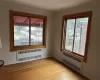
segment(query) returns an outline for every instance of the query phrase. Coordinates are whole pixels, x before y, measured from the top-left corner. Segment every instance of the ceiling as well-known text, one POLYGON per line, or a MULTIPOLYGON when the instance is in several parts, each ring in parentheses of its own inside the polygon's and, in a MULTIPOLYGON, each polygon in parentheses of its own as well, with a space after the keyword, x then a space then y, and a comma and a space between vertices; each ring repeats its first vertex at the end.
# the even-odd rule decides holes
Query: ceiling
POLYGON ((11 1, 23 4, 28 5, 35 7, 44 9, 49 10, 54 10, 52 11, 57 10, 58 10, 66 8, 72 7, 83 4, 90 1, 91 0, 8 0, 6 1, 11 1))

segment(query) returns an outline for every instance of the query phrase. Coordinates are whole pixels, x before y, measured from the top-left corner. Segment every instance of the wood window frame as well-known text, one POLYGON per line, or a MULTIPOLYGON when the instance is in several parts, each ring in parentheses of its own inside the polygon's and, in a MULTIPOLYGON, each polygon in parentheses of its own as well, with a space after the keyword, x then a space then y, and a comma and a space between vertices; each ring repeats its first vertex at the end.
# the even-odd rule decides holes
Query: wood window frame
MULTIPOLYGON (((92 21, 92 11, 88 11, 89 12, 75 13, 75 14, 71 14, 71 15, 65 15, 65 16, 64 15, 62 20, 62 34, 61 34, 61 51, 67 54, 69 54, 76 57, 75 57, 82 58, 85 63, 87 61, 87 54, 88 54, 89 37, 90 38, 91 21, 92 21), (65 27, 66 25, 65 25, 65 21, 67 21, 68 19, 77 19, 77 18, 84 18, 84 17, 88 17, 90 19, 88 20, 88 28, 87 28, 86 43, 85 43, 85 53, 84 53, 84 56, 81 55, 74 52, 69 51, 69 50, 65 49, 65 34, 66 34, 66 29, 65 29, 66 27, 65 27)), ((76 21, 75 21, 76 22, 76 21)), ((76 24, 76 23, 75 24, 76 24)))
MULTIPOLYGON (((46 30, 47 20, 47 16, 40 15, 27 13, 23 12, 15 11, 10 10, 9 12, 9 16, 10 30, 10 52, 20 50, 28 49, 41 48, 46 48, 46 30), (32 18, 38 18, 43 19, 44 22, 43 27, 43 45, 30 45, 18 46, 14 46, 14 22, 13 17, 16 16, 20 16, 32 18)), ((30 24, 29 26, 30 29, 30 24)), ((29 36, 31 35, 30 33, 29 36)), ((29 42, 30 44, 30 39, 29 42)), ((30 21, 28 22, 30 23, 30 21)), ((29 32, 30 32, 30 31, 29 30, 29 32)))

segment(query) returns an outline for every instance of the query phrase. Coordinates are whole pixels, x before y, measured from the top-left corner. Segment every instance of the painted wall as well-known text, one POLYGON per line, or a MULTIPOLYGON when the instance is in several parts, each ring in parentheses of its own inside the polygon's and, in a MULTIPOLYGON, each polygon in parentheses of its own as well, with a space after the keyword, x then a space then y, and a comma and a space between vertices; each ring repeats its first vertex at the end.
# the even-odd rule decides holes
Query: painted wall
POLYGON ((43 15, 47 16, 48 20, 47 21, 47 32, 46 34, 47 38, 46 36, 47 40, 47 47, 42 49, 42 51, 32 53, 35 55, 33 56, 40 54, 42 55, 42 58, 45 58, 52 55, 49 54, 51 50, 49 49, 51 49, 50 46, 51 46, 50 43, 51 43, 50 41, 51 37, 50 39, 51 35, 50 36, 51 32, 51 19, 52 13, 48 11, 42 10, 37 8, 31 7, 28 6, 30 5, 26 5, 10 2, 11 1, 6 1, 0 0, 0 36, 2 40, 2 44, 3 46, 4 47, 0 48, 0 60, 4 60, 5 61, 5 65, 16 63, 20 63, 16 61, 16 52, 12 52, 8 51, 10 50, 9 36, 10 38, 9 32, 10 28, 9 30, 9 10, 12 10, 31 13, 42 15, 43 15))
POLYGON ((100 43, 100 36, 99 38, 100 30, 100 9, 99 11, 100 5, 100 1, 98 0, 94 0, 84 4, 77 6, 65 9, 60 11, 55 12, 54 11, 52 16, 52 12, 47 11, 43 10, 37 8, 29 7, 29 5, 25 5, 11 2, 1 0, 0 3, 0 36, 2 40, 3 48, 0 49, 0 59, 4 60, 5 61, 5 65, 17 63, 20 63, 16 61, 16 52, 10 52, 9 49, 10 44, 9 41, 9 10, 14 10, 19 11, 32 13, 37 14, 44 15, 48 17, 47 26, 47 48, 42 49, 42 50, 43 51, 34 53, 35 55, 40 54, 42 54, 42 58, 45 58, 52 55, 59 60, 61 60, 63 57, 63 55, 61 51, 60 50, 61 37, 62 19, 63 15, 65 15, 75 13, 89 11, 93 11, 92 23, 91 30, 90 41, 88 52, 88 58, 87 63, 85 63, 83 64, 83 68, 82 73, 86 76, 92 80, 96 80, 100 79, 100 62, 99 63, 100 59, 100 47, 99 49, 100 43))
POLYGON ((73 7, 58 11, 54 12, 53 17, 53 29, 52 33, 53 31, 52 35, 53 39, 52 37, 53 52, 53 56, 59 60, 61 60, 63 58, 63 54, 60 50, 61 38, 62 20, 62 17, 65 15, 76 13, 84 12, 89 11, 93 11, 92 24, 91 28, 90 37, 88 52, 88 58, 87 63, 84 63, 83 65, 82 74, 91 79, 92 80, 96 80, 100 79, 100 61, 99 63, 100 59, 100 36, 99 38, 100 30, 99 32, 100 28, 100 1, 98 0, 92 0, 94 1, 89 1, 91 2, 87 3, 77 6, 73 7))

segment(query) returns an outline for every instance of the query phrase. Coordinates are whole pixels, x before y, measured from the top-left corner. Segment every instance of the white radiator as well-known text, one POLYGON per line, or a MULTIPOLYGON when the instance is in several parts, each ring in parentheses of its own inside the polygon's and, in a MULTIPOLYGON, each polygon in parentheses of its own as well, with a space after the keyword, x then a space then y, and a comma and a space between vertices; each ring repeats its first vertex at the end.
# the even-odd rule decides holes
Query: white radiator
POLYGON ((17 51, 16 56, 16 60, 19 61, 27 61, 32 60, 41 59, 42 55, 41 57, 41 51, 40 53, 38 52, 42 50, 40 49, 36 49, 32 50, 23 50, 17 51))
POLYGON ((81 58, 77 58, 65 53, 64 54, 62 61, 62 62, 68 66, 76 71, 81 73, 82 71, 83 63, 83 59, 81 58))

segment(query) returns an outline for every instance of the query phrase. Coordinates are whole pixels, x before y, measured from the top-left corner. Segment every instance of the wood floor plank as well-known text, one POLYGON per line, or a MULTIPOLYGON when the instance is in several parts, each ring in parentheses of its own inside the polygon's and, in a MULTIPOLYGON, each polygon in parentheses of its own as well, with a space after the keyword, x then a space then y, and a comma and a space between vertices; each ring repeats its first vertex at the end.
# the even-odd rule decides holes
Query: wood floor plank
POLYGON ((63 65, 59 63, 55 60, 51 58, 47 58, 49 59, 45 59, 34 61, 23 63, 11 65, 0 68, 0 80, 88 80, 84 78, 77 74, 76 74, 72 71, 63 65))

